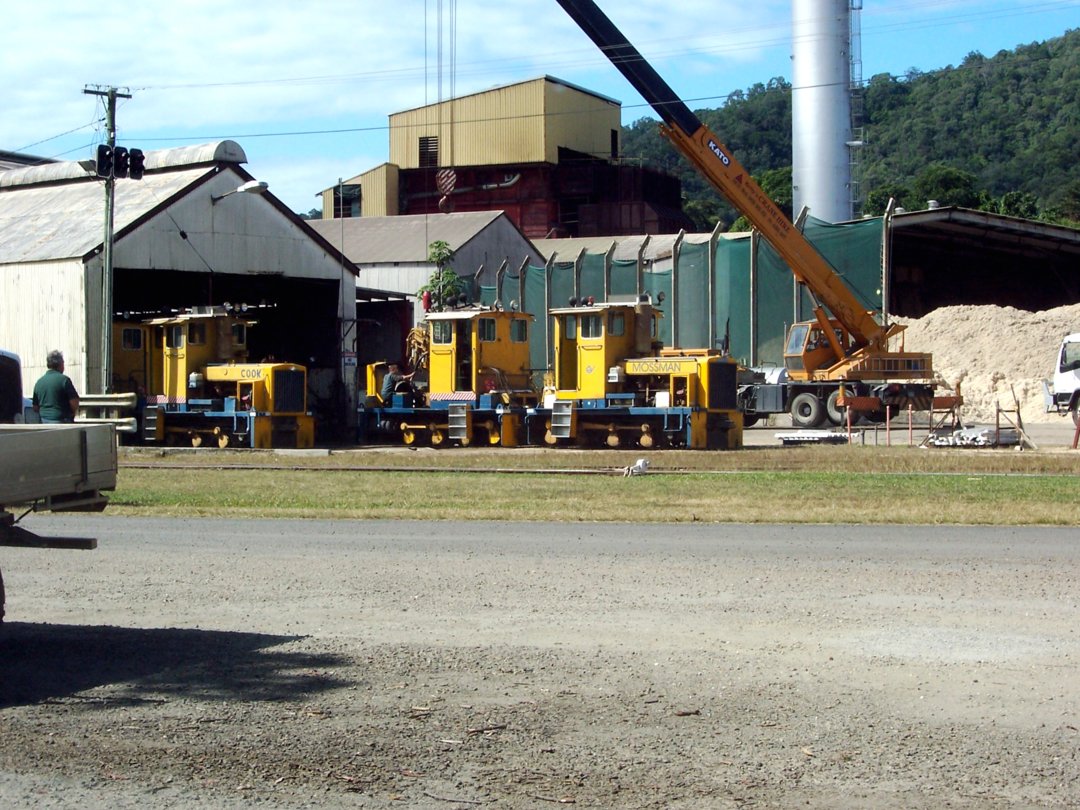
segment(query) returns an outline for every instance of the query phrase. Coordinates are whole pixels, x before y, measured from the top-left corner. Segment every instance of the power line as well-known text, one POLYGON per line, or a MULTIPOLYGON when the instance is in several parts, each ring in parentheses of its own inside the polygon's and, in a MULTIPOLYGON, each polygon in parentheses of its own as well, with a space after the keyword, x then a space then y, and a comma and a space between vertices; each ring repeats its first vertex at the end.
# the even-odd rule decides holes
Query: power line
MULTIPOLYGON (((166 92, 175 90, 321 84, 351 82, 399 81, 427 75, 429 70, 426 66, 346 73, 223 82, 165 84, 141 86, 137 90, 166 92)), ((685 39, 653 38, 648 58, 653 62, 669 58, 720 55, 790 43, 790 35, 771 36, 772 32, 789 30, 786 25, 749 25, 726 28, 724 34, 737 36, 739 43, 691 48, 685 47, 685 39), (756 38, 744 36, 756 32, 764 35, 756 38)), ((961 11, 943 16, 863 26, 863 35, 938 27, 969 21, 973 22, 1067 9, 1080 5, 1076 0, 1040 0, 993 11, 961 11)), ((578 57, 585 50, 556 52, 547 56, 535 55, 528 61, 516 59, 502 59, 475 61, 463 65, 455 59, 455 79, 463 75, 491 75, 493 69, 514 69, 515 65, 531 65, 546 59, 556 64, 558 69, 569 69, 607 63, 603 57, 596 57, 594 49, 588 49, 589 57, 578 57)), ((146 138, 150 142, 321 136, 389 131, 389 126, 375 126, 243 133, 239 134, 146 138)), ((35 142, 12 151, 20 152, 103 123, 101 118, 35 142)), ((725 103, 730 97, 743 91, 737 90, 730 93, 683 99, 688 104, 725 103)), ((905 4, 905 10, 939 8, 940 0, 913 0, 905 4)), ((649 109, 649 104, 622 104, 622 110, 649 109)), ((81 146, 58 154, 63 156, 87 147, 81 146)))

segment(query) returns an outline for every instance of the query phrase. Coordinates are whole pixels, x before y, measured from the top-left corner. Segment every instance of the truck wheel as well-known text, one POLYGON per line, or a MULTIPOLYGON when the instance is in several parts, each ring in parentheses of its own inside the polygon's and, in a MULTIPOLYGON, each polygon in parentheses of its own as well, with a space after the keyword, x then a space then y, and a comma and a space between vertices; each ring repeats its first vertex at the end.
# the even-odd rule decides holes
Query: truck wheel
POLYGON ((791 418, 794 426, 800 428, 815 428, 821 425, 825 418, 825 409, 820 399, 814 393, 804 392, 796 396, 792 401, 790 407, 791 418))
POLYGON ((846 408, 836 404, 839 397, 839 388, 830 393, 826 402, 826 411, 829 421, 835 425, 843 425, 846 421, 846 408))
POLYGON ((1080 426, 1080 406, 1072 408, 1071 413, 1072 419, 1075 426, 1080 426))

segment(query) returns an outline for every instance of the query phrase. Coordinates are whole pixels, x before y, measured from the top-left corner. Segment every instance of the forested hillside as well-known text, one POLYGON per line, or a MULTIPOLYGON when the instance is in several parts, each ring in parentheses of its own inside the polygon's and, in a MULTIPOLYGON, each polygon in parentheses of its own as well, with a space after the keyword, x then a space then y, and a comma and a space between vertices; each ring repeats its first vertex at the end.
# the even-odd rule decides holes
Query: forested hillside
MULTIPOLYGON (((973 51, 961 64, 926 73, 913 71, 901 78, 884 74, 871 77, 865 89, 865 141, 862 157, 863 214, 880 214, 890 196, 909 209, 924 209, 928 200, 1080 227, 1080 32, 1079 28, 1047 42, 1028 45, 987 57, 973 51)), ((724 107, 695 111, 790 215, 791 87, 785 79, 777 78, 731 95, 724 107)), ((685 208, 700 229, 710 231, 717 221, 732 225, 736 215, 659 134, 655 119, 642 119, 623 129, 623 157, 672 172, 682 178, 685 208)))

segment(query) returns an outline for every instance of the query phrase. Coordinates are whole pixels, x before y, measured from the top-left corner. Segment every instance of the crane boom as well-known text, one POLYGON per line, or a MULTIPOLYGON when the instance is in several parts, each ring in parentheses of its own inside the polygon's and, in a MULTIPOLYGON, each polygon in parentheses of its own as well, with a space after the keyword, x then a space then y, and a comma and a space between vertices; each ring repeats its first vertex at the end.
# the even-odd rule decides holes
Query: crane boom
MULTIPOLYGON (((853 348, 884 349, 888 332, 859 301, 840 276, 768 196, 722 142, 686 105, 592 0, 556 0, 664 121, 664 133, 701 173, 765 238, 815 299, 815 314, 827 336, 832 336, 822 305, 847 329, 853 340, 853 348)), ((840 348, 834 344, 838 360, 843 356, 840 348)))

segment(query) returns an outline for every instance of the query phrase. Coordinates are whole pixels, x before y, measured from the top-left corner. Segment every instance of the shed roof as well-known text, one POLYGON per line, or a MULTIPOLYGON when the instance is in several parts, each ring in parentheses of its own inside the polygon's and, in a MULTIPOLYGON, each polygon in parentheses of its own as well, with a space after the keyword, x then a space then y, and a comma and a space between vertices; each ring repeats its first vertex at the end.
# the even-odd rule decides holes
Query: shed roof
MULTIPOLYGON (((105 197, 101 180, 89 174, 79 162, 67 161, 15 169, 0 172, 0 264, 49 261, 86 257, 103 244, 105 197)), ((139 181, 122 180, 115 183, 114 233, 121 234, 123 229, 190 186, 213 174, 218 162, 240 163, 247 160, 242 148, 232 140, 214 143, 148 152, 145 159, 146 175, 139 181)))
POLYGON ((353 262, 359 265, 398 262, 423 263, 428 261, 429 245, 435 241, 445 241, 455 253, 500 218, 506 218, 503 211, 482 211, 441 214, 311 220, 307 223, 328 242, 337 248, 353 262))
POLYGON ((909 282, 902 291, 892 284, 892 312, 902 316, 919 317, 938 307, 962 304, 997 304, 1033 311, 1051 309, 1080 301, 1080 233, 1078 229, 954 207, 898 213, 893 218, 893 268, 902 270, 909 282))
MULTIPOLYGON (((67 183, 0 190, 0 264, 47 261, 85 257, 102 244, 105 203, 102 183, 91 179, 81 179, 67 183)), ((196 169, 145 176, 141 181, 119 182, 115 185, 114 233, 118 233, 147 212, 209 173, 207 168, 196 169)))

